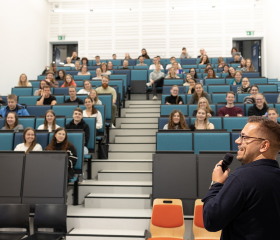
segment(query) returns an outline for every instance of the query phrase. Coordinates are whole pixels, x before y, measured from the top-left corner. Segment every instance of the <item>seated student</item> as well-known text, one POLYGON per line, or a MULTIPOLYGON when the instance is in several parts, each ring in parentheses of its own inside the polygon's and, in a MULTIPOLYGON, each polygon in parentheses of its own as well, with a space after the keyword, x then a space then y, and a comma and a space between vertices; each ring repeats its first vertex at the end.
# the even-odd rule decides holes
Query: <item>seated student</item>
POLYGON ((60 127, 60 126, 56 124, 56 116, 54 111, 52 110, 48 110, 45 115, 44 119, 44 123, 40 125, 39 125, 37 129, 40 130, 49 130, 47 131, 51 132, 55 130, 60 127))
POLYGON ((160 70, 160 64, 156 64, 156 69, 154 71, 150 73, 149 77, 149 81, 150 82, 146 83, 147 88, 148 87, 152 86, 153 100, 157 100, 157 96, 156 87, 162 87, 163 85, 164 78, 165 74, 160 70))
POLYGON ((88 59, 85 57, 84 56, 81 60, 81 65, 85 65, 88 66, 89 64, 88 63, 88 59))
POLYGON ((102 101, 98 98, 98 94, 96 90, 94 89, 92 89, 89 94, 89 97, 94 101, 95 105, 102 105, 102 101))
POLYGON ((101 80, 102 78, 102 73, 100 68, 97 68, 96 71, 96 77, 93 77, 92 80, 101 80))
POLYGON ((267 118, 279 124, 280 124, 278 121, 279 116, 278 112, 276 108, 269 108, 267 111, 267 118))
POLYGON ((13 112, 17 113, 18 116, 29 116, 29 114, 27 110, 21 105, 17 103, 17 96, 15 94, 11 94, 7 96, 7 98, 8 106, 4 107, 0 109, 0 116, 5 117, 6 117, 9 112, 13 112))
POLYGON ((182 85, 185 86, 189 86, 189 88, 187 94, 189 94, 189 95, 194 93, 195 89, 195 87, 196 81, 193 79, 188 79, 190 80, 186 79, 186 82, 182 85))
POLYGON ((141 55, 139 57, 141 56, 145 58, 146 59, 150 59, 150 58, 145 48, 144 47, 141 51, 141 55))
POLYGON ((241 85, 242 83, 242 72, 240 71, 236 71, 235 74, 234 79, 231 84, 234 85, 241 85))
POLYGON ((197 73, 195 68, 192 68, 190 69, 189 70, 190 75, 191 73, 192 79, 197 80, 198 78, 197 73))
POLYGON ((58 74, 56 78, 55 77, 56 80, 65 81, 66 74, 65 70, 61 69, 62 70, 58 70, 58 74))
POLYGON ((125 53, 125 55, 124 60, 128 60, 133 59, 131 58, 129 53, 125 53))
MULTIPOLYGON (((74 62, 73 64, 71 58, 72 57, 67 57, 66 60, 66 64, 63 65, 66 66, 74 68, 75 66, 74 62)), ((77 62, 79 62, 78 60, 77 62)))
POLYGON ((169 68, 167 75, 166 74, 165 79, 175 79, 178 78, 176 79, 180 78, 176 73, 175 69, 176 68, 173 67, 169 68))
POLYGON ((240 68, 242 72, 244 71, 242 70, 245 66, 246 69, 246 61, 243 57, 240 62, 240 65, 237 67, 240 68))
POLYGON ((116 115, 117 111, 117 107, 116 105, 117 99, 117 95, 116 90, 112 87, 109 86, 109 77, 107 76, 102 76, 102 85, 100 87, 96 88, 96 92, 99 94, 111 94, 112 96, 112 112, 111 127, 114 128, 116 115))
POLYGON ((100 56, 96 55, 98 56, 95 56, 95 66, 100 66, 101 64, 100 60, 100 56))
POLYGON ((71 86, 68 88, 69 98, 64 101, 66 103, 72 103, 83 104, 83 100, 77 97, 76 87, 75 86, 71 86))
POLYGON ((224 69, 224 67, 226 64, 223 57, 219 57, 218 60, 217 72, 222 72, 224 69))
POLYGON ((210 104, 211 102, 211 101, 210 97, 207 92, 204 92, 203 87, 204 86, 200 83, 196 83, 195 86, 195 90, 189 102, 189 104, 197 104, 200 97, 205 97, 207 99, 210 104))
POLYGON ((205 49, 201 48, 200 51, 200 55, 197 56, 197 58, 201 58, 205 55, 207 54, 205 49))
POLYGON ((184 116, 181 111, 177 110, 173 110, 169 116, 169 119, 168 124, 167 124, 162 128, 165 130, 185 129, 189 129, 188 125, 187 124, 184 116))
POLYGON ((24 74, 21 74, 19 78, 18 85, 16 86, 21 87, 30 87, 33 85, 28 81, 27 76, 27 75, 23 73, 24 74))
POLYGON ((246 77, 245 76, 242 80, 241 86, 237 88, 237 92, 238 94, 243 93, 249 93, 251 88, 249 79, 246 77))
POLYGON ((245 61, 245 66, 242 68, 241 69, 242 72, 254 72, 255 70, 255 69, 252 63, 251 59, 247 58, 245 61))
POLYGON ((267 116, 267 111, 269 107, 268 106, 265 99, 264 95, 260 93, 257 93, 255 97, 255 104, 253 106, 249 107, 248 112, 248 116, 267 116))
POLYGON ((184 81, 183 86, 190 86, 189 81, 189 80, 193 79, 191 80, 195 80, 191 77, 193 76, 189 73, 187 73, 186 76, 185 83, 184 81))
POLYGON ((80 63, 80 61, 75 61, 75 69, 76 71, 80 71, 82 66, 80 63))
POLYGON ((88 150, 86 146, 87 146, 89 139, 90 133, 90 129, 88 125, 83 119, 83 110, 80 108, 75 108, 73 112, 73 119, 67 124, 66 124, 65 128, 68 129, 79 129, 83 130, 85 134, 84 149, 84 154, 88 154, 88 150))
POLYGON ((114 52, 114 54, 112 54, 112 58, 113 60, 117 60, 117 56, 114 52))
POLYGON ((203 55, 200 60, 199 65, 204 65, 209 63, 209 59, 207 55, 203 55))
POLYGON ((77 153, 76 149, 72 143, 68 141, 67 132, 64 128, 60 127, 56 129, 54 133, 51 141, 45 150, 56 150, 66 151, 68 155, 68 179, 70 179, 74 177, 74 172, 75 174, 74 167, 77 161, 77 153))
POLYGON ((211 63, 207 63, 209 64, 206 64, 206 66, 204 70, 204 73, 208 73, 208 71, 211 67, 212 69, 212 67, 211 63))
POLYGON ((199 98, 197 106, 197 109, 193 111, 193 116, 196 116, 197 114, 198 109, 201 108, 206 110, 207 112, 207 116, 210 117, 214 116, 214 111, 212 111, 212 110, 207 99, 204 97, 200 97, 202 98, 199 98))
POLYGON ((188 52, 187 51, 186 47, 183 47, 182 50, 180 57, 181 59, 190 58, 190 56, 188 52))
POLYGON ((170 90, 171 95, 166 97, 165 98, 165 104, 169 105, 174 104, 184 104, 184 102, 181 96, 179 96, 179 87, 177 85, 173 85, 171 89, 170 90))
MULTIPOLYGON (((6 103, 2 98, 0 95, 0 107, 2 105, 6 105, 6 103)), ((1 117, 1 116, 0 115, 0 117, 1 117)))
POLYGON ((76 87, 77 84, 75 82, 73 77, 71 76, 73 75, 67 74, 65 78, 64 82, 61 87, 64 88, 64 87, 68 87, 72 86, 76 87))
POLYGON ((107 63, 103 62, 101 64, 100 70, 101 68, 101 73, 102 77, 104 75, 111 75, 112 73, 112 72, 108 70, 107 65, 107 63))
POLYGON ((184 73, 182 69, 182 68, 179 67, 179 63, 177 63, 176 61, 172 63, 172 69, 173 67, 176 74, 180 74, 184 73))
POLYGON ((236 52, 233 57, 234 59, 234 61, 230 62, 231 64, 234 63, 240 63, 240 62, 242 58, 240 53, 238 52, 236 52))
POLYGON ((80 56, 79 58, 78 55, 76 51, 74 51, 73 53, 72 51, 71 61, 75 61, 80 60, 80 56))
POLYGON ((136 64, 136 66, 146 66, 148 65, 144 62, 145 58, 143 56, 139 56, 138 59, 139 63, 136 64))
POLYGON ((77 75, 91 75, 89 71, 88 72, 88 67, 86 65, 82 65, 80 73, 79 71, 77 75))
POLYGON ((190 129, 195 130, 209 130, 214 129, 214 125, 213 124, 209 122, 206 109, 199 108, 197 111, 195 123, 190 126, 190 129))
POLYGON ((100 112, 94 107, 95 102, 89 97, 86 97, 84 101, 84 104, 86 108, 87 109, 83 110, 83 117, 95 117, 96 119, 96 129, 101 129, 103 126, 102 116, 100 112))
POLYGON ((123 60, 123 65, 121 69, 129 69, 129 66, 128 68, 129 64, 128 60, 124 59, 126 60, 123 60))
POLYGON ((48 71, 46 77, 45 81, 48 86, 52 87, 56 88, 54 87, 59 87, 59 83, 55 80, 54 75, 54 73, 49 71, 49 73, 48 71))
MULTIPOLYGON (((170 63, 166 65, 166 70, 170 70, 168 69, 172 67, 174 62, 176 62, 176 59, 173 55, 170 59, 170 63)), ((178 63, 178 69, 182 69, 181 65, 178 63)))
POLYGON ((222 116, 227 117, 233 116, 242 117, 243 115, 243 110, 239 107, 234 106, 235 95, 234 92, 230 91, 231 92, 227 92, 226 96, 226 100, 227 104, 223 107, 219 109, 218 114, 218 116, 222 116))
POLYGON ((51 94, 51 90, 49 86, 44 86, 43 91, 40 98, 37 99, 36 105, 56 105, 57 101, 56 103, 56 97, 52 95, 51 94))
POLYGON ((84 88, 79 90, 77 93, 78 94, 89 94, 92 89, 92 86, 90 81, 89 80, 85 80, 83 84, 84 86, 84 88))
POLYGON ((27 128, 26 127, 23 133, 23 143, 18 144, 15 148, 14 151, 25 151, 23 152, 28 153, 31 151, 41 151, 43 150, 41 145, 36 142, 36 134, 34 129, 30 127, 27 128))
POLYGON ((113 70, 113 65, 112 61, 108 61, 107 66, 107 70, 110 70, 108 71, 113 70))
POLYGON ((213 68, 209 68, 207 74, 208 75, 204 78, 206 79, 211 78, 209 79, 213 78, 217 78, 215 72, 213 68))
POLYGON ((149 67, 149 70, 155 70, 156 68, 156 64, 160 64, 160 69, 163 70, 164 69, 162 65, 161 65, 159 60, 158 57, 154 57, 153 60, 153 65, 152 63, 149 67))
POLYGON ((254 104, 255 102, 255 97, 258 92, 259 94, 259 89, 257 85, 253 85, 251 88, 249 93, 251 94, 250 96, 246 96, 243 101, 245 104, 254 104))
POLYGON ((45 80, 41 80, 39 85, 39 89, 36 90, 33 95, 36 96, 41 96, 41 95, 43 91, 43 87, 46 86, 47 86, 47 84, 45 80))
POLYGON ((233 67, 229 67, 228 72, 229 70, 228 76, 227 74, 226 78, 234 78, 235 76, 235 72, 236 72, 234 68, 233 67))
POLYGON ((223 68, 222 74, 223 73, 225 73, 229 75, 230 74, 229 71, 229 65, 227 64, 225 64, 223 68))
POLYGON ((18 115, 14 112, 9 112, 6 117, 5 120, 4 126, 0 129, 3 130, 14 130, 14 132, 19 132, 17 131, 22 130, 24 129, 23 125, 19 124, 18 115))

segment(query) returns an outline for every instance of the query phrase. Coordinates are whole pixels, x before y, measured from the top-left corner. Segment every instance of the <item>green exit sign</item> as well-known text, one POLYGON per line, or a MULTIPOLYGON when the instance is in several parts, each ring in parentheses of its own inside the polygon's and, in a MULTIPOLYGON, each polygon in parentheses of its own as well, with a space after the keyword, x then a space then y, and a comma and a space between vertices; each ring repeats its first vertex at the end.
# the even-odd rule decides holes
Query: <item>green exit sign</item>
POLYGON ((65 35, 58 35, 58 40, 65 40, 65 35))
POLYGON ((254 31, 246 31, 246 35, 249 36, 253 36, 254 35, 254 31))

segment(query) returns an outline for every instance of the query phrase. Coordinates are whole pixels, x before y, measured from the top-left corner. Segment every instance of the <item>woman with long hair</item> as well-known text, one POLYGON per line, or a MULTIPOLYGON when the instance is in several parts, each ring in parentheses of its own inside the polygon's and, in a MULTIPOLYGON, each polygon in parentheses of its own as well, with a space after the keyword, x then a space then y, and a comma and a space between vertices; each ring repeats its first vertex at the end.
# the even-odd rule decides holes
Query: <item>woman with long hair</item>
POLYGON ((171 95, 166 97, 165 100, 165 104, 169 104, 167 105, 174 104, 184 104, 184 102, 181 96, 179 96, 179 87, 177 85, 173 85, 170 90, 171 95))
POLYGON ((75 82, 73 77, 71 76, 73 75, 67 74, 65 78, 64 82, 61 87, 63 88, 64 87, 75 86, 76 88, 77 84, 75 82))
POLYGON ((56 80, 65 81, 66 75, 66 74, 65 70, 61 69, 62 70, 58 70, 58 77, 57 75, 56 80))
POLYGON ((192 76, 192 77, 194 80, 198 79, 197 73, 195 68, 191 68, 190 67, 189 72, 192 76))
POLYGON ((54 111, 52 110, 48 110, 45 115, 44 120, 44 124, 42 124, 36 129, 41 130, 49 130, 47 131, 51 132, 55 130, 60 127, 56 123, 56 116, 54 111))
POLYGON ((241 85, 242 83, 242 72, 240 71, 236 71, 235 74, 234 79, 231 84, 234 85, 241 85))
POLYGON ((68 156, 68 179, 72 178, 74 175, 74 167, 77 161, 77 152, 74 146, 71 142, 68 141, 67 130, 66 132, 65 128, 59 127, 61 128, 57 128, 54 133, 51 141, 45 150, 54 150, 63 151, 67 152, 68 156))
POLYGON ((247 58, 245 61, 245 65, 241 70, 241 71, 246 72, 251 72, 255 71, 255 69, 252 63, 251 59, 247 58))
POLYGON ((195 87, 196 81, 193 79, 192 78, 188 80, 188 76, 186 80, 186 82, 182 85, 185 86, 189 86, 189 88, 187 92, 188 95, 189 93, 189 95, 194 93, 195 89, 195 87))
POLYGON ((88 58, 84 57, 81 59, 81 65, 85 65, 88 66, 88 58))
POLYGON ((173 79, 180 78, 176 73, 175 69, 176 68, 173 67, 169 68, 168 72, 165 78, 168 79, 173 79))
POLYGON ((92 86, 90 81, 89 80, 85 80, 83 84, 84 86, 84 88, 79 90, 77 93, 78 94, 89 94, 92 89, 92 86))
POLYGON ((200 60, 199 66, 200 65, 208 64, 209 63, 209 59, 207 55, 203 55, 200 60))
POLYGON ((201 108, 206 110, 207 112, 207 116, 210 117, 214 116, 214 112, 211 108, 208 101, 205 97, 201 97, 198 102, 197 107, 197 109, 193 111, 193 116, 196 116, 197 114, 198 109, 200 109, 201 108))
POLYGON ((88 67, 86 65, 82 65, 81 70, 82 71, 78 72, 78 75, 91 75, 89 71, 88 72, 88 67))
POLYGON ((207 102, 211 103, 210 97, 207 92, 204 92, 203 87, 204 86, 200 83, 196 83, 195 86, 195 90, 192 97, 191 98, 189 102, 189 104, 197 104, 199 99, 202 97, 204 97, 209 101, 207 102))
POLYGON ((200 108, 197 111, 195 123, 189 128, 196 130, 209 130, 214 129, 214 125, 213 124, 209 122, 206 109, 200 108))
POLYGON ((25 151, 23 152, 28 153, 31 151, 42 151, 42 146, 36 142, 36 134, 34 129, 30 127, 29 127, 25 129, 23 133, 23 143, 18 144, 15 148, 14 151, 25 151))
POLYGON ((184 129, 189 129, 188 125, 187 124, 184 116, 181 111, 177 110, 173 110, 169 116, 169 119, 168 124, 165 125, 163 129, 166 130, 184 129))
POLYGON ((249 93, 251 94, 250 96, 246 96, 243 100, 244 103, 247 104, 254 104, 255 102, 256 93, 257 95, 259 92, 259 87, 257 85, 253 85, 250 89, 249 93))
POLYGON ((47 84, 45 80, 41 80, 39 85, 39 89, 36 90, 33 95, 36 96, 41 96, 42 94, 42 93, 44 86, 47 86, 47 84))
POLYGON ((101 75, 103 76, 104 75, 111 75, 111 71, 108 70, 107 64, 108 63, 102 62, 100 67, 101 71, 101 75))
POLYGON ((209 68, 207 72, 207 77, 206 75, 205 79, 210 78, 217 78, 215 72, 213 68, 209 68))
POLYGON ((96 119, 96 129, 101 129, 103 126, 102 116, 100 112, 94 107, 95 102, 89 97, 86 97, 84 101, 84 104, 86 108, 87 109, 83 110, 83 117, 95 117, 96 119))
POLYGON ((246 77, 245 76, 242 80, 241 86, 237 88, 237 94, 244 93, 249 93, 251 88, 249 79, 246 77))
POLYGON ((33 85, 28 81, 27 76, 27 75, 23 73, 22 73, 19 78, 18 85, 20 87, 30 87, 33 85))
POLYGON ((89 96, 95 103, 95 105, 102 105, 102 101, 98 98, 98 94, 96 90, 94 89, 92 89, 89 94, 89 96))
POLYGON ((279 116, 278 112, 276 108, 269 108, 267 111, 267 115, 268 119, 269 119, 279 124, 278 120, 279 116))
POLYGON ((263 94, 259 93, 255 95, 255 104, 253 106, 249 107, 248 112, 248 116, 263 116, 263 117, 267 116, 267 111, 269 107, 268 106, 265 98, 263 94))
POLYGON ((227 78, 234 78, 235 76, 236 71, 235 70, 233 67, 229 67, 228 72, 229 70, 228 75, 228 76, 225 77, 227 78))
POLYGON ((24 128, 20 123, 19 125, 18 114, 17 116, 16 112, 9 112, 6 117, 5 120, 5 125, 0 129, 3 130, 14 130, 14 132, 18 132, 19 130, 23 130, 24 128))

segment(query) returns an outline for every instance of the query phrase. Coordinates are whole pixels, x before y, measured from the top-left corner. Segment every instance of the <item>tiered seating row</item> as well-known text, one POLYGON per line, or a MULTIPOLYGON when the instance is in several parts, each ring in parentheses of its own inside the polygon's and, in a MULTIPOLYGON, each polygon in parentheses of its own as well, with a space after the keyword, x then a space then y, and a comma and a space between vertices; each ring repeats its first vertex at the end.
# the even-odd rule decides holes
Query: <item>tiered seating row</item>
POLYGON ((240 132, 233 132, 231 133, 223 131, 214 131, 214 132, 210 130, 206 131, 199 131, 193 132, 185 131, 181 131, 161 130, 156 135, 156 151, 159 152, 166 152, 164 151, 175 152, 193 151, 197 154, 202 151, 237 151, 237 146, 234 141, 239 137, 240 132))

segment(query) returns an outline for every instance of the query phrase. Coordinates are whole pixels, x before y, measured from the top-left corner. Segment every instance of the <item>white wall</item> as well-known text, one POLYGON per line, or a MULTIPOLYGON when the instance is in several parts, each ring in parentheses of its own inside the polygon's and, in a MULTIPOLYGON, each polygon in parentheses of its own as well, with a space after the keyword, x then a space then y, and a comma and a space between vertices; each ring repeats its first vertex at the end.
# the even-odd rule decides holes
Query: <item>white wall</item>
POLYGON ((123 58, 125 52, 129 52, 133 58, 138 57, 142 46, 146 48, 150 56, 160 55, 163 57, 169 57, 172 55, 179 56, 182 47, 186 46, 192 56, 197 56, 200 48, 205 48, 210 57, 229 56, 232 45, 232 38, 242 37, 246 37, 246 31, 251 30, 255 31, 255 36, 263 36, 264 32, 263 15, 263 0, 186 0, 107 0, 103 3, 98 0, 93 0, 89 1, 83 0, 76 1, 70 0, 50 0, 52 9, 83 10, 86 12, 64 13, 50 12, 49 41, 57 41, 57 35, 66 35, 66 41, 78 41, 79 47, 79 57, 85 56, 91 59, 97 54, 104 58, 110 58, 112 53, 117 53, 119 58, 123 58))
POLYGON ((43 70, 47 62, 47 50, 48 28, 48 9, 49 3, 45 0, 11 0, 7 1, 1 1, 0 28, 1 35, 0 39, 1 53, 1 57, 0 61, 1 71, 0 84, 1 82, 0 95, 6 95, 11 92, 11 88, 17 84, 20 73, 26 73, 29 80, 37 79, 37 75, 43 70))
POLYGON ((265 57, 266 61, 265 62, 266 76, 270 78, 278 78, 280 81, 280 67, 279 69, 280 63, 279 57, 280 53, 280 29, 278 25, 280 21, 279 7, 278 2, 276 2, 272 0, 268 0, 266 1, 265 10, 265 57))

